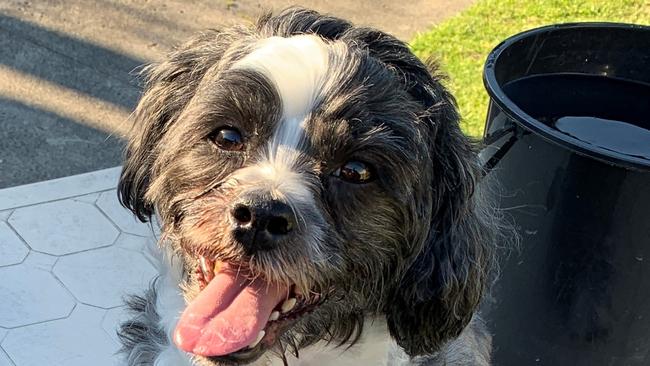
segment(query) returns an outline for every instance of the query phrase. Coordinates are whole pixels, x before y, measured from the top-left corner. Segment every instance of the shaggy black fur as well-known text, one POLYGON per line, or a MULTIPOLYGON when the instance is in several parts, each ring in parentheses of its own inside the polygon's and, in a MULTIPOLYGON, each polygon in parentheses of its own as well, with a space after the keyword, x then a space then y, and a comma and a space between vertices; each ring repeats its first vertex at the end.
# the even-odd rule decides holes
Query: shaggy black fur
MULTIPOLYGON (((206 216, 221 217, 218 201, 235 195, 221 186, 241 168, 253 166, 262 159, 262 147, 281 116, 281 104, 271 82, 252 72, 234 72, 228 67, 251 51, 256 41, 272 36, 289 37, 300 34, 314 34, 328 41, 346 43, 348 51, 331 78, 339 81, 314 110, 298 170, 308 178, 315 202, 312 208, 304 208, 309 226, 318 227, 328 239, 321 249, 331 258, 319 267, 293 243, 292 251, 280 249, 277 255, 251 260, 253 268, 270 277, 283 274, 296 283, 307 283, 330 296, 320 309, 301 321, 281 338, 281 345, 298 348, 323 340, 350 345, 360 336, 366 316, 385 316, 391 336, 410 357, 439 355, 468 326, 489 283, 497 237, 495 213, 475 186, 482 173, 477 158, 477 145, 461 133, 454 97, 441 85, 441 77, 433 63, 423 64, 401 41, 381 31, 353 26, 347 21, 294 7, 274 16, 264 15, 253 29, 242 27, 209 31, 188 42, 162 63, 145 68, 146 85, 144 94, 134 114, 134 124, 119 185, 119 200, 144 222, 156 212, 161 217, 165 239, 186 259, 187 273, 192 273, 191 250, 198 250, 231 260, 240 260, 246 256, 221 233, 226 227, 217 223, 207 232, 197 233, 196 224, 206 216), (250 148, 241 154, 218 154, 205 140, 224 118, 244 131, 256 129, 258 135, 250 137, 250 148), (362 188, 347 186, 329 175, 353 154, 378 166, 378 179, 362 188)), ((138 333, 159 335, 160 329, 132 330, 143 325, 136 320, 124 326, 123 339, 127 353, 138 347, 138 333)), ((136 312, 147 313, 153 294, 130 304, 136 312)), ((190 298, 197 289, 188 276, 185 284, 190 298)), ((487 334, 480 348, 477 352, 486 353, 487 334)))

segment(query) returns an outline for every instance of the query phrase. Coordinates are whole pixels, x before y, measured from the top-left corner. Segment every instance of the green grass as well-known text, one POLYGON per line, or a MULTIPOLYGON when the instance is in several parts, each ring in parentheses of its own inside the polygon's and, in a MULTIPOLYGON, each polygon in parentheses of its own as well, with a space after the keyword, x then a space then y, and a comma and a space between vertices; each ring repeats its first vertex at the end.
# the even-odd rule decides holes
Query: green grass
POLYGON ((413 51, 421 58, 435 57, 441 64, 443 69, 450 77, 448 86, 457 98, 460 111, 463 117, 463 129, 468 135, 481 136, 483 130, 487 108, 488 98, 482 83, 482 68, 488 53, 500 42, 510 36, 525 30, 549 24, 582 21, 610 21, 650 25, 650 1, 646 0, 478 0, 478 2, 456 16, 445 21, 431 30, 415 37, 411 44, 413 51))

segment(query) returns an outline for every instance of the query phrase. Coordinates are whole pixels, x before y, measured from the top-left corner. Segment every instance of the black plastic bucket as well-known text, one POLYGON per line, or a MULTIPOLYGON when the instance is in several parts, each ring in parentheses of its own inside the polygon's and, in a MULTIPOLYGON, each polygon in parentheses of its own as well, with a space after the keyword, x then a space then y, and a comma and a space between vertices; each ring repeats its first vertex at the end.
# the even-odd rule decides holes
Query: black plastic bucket
POLYGON ((514 36, 496 47, 489 56, 484 71, 484 82, 491 97, 484 139, 487 146, 481 154, 490 173, 500 183, 501 207, 514 222, 520 236, 520 248, 502 259, 501 275, 494 289, 485 314, 494 335, 494 365, 650 366, 650 27, 607 23, 582 23, 543 27, 514 36))

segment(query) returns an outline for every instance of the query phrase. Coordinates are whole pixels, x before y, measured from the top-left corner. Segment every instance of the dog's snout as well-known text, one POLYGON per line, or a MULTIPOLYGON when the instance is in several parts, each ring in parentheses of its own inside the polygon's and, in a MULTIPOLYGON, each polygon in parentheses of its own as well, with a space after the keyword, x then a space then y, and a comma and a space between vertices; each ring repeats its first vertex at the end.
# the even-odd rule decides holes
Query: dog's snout
POLYGON ((275 200, 271 200, 248 204, 237 203, 231 211, 231 214, 234 225, 234 236, 248 251, 253 252, 259 250, 269 250, 275 248, 279 242, 287 238, 293 231, 296 223, 296 219, 291 208, 285 203, 275 200))

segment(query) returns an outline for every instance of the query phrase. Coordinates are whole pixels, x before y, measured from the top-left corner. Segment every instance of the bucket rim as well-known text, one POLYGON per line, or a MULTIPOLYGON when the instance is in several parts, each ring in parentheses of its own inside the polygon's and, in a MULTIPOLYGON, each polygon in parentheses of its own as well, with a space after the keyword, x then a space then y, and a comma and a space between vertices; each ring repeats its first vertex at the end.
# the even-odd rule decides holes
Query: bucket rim
POLYGON ((525 112, 504 93, 496 78, 495 67, 499 58, 503 52, 516 43, 523 39, 546 33, 568 29, 595 28, 601 29, 606 28, 612 28, 628 30, 638 30, 646 32, 650 38, 650 26, 629 23, 607 22, 572 22, 553 24, 535 28, 512 35, 497 45, 488 55, 483 70, 483 80, 484 86, 490 98, 490 103, 496 104, 500 110, 521 127, 540 136, 546 140, 576 152, 604 162, 630 169, 644 171, 650 171, 650 160, 621 153, 596 146, 567 135, 537 120, 525 112))

